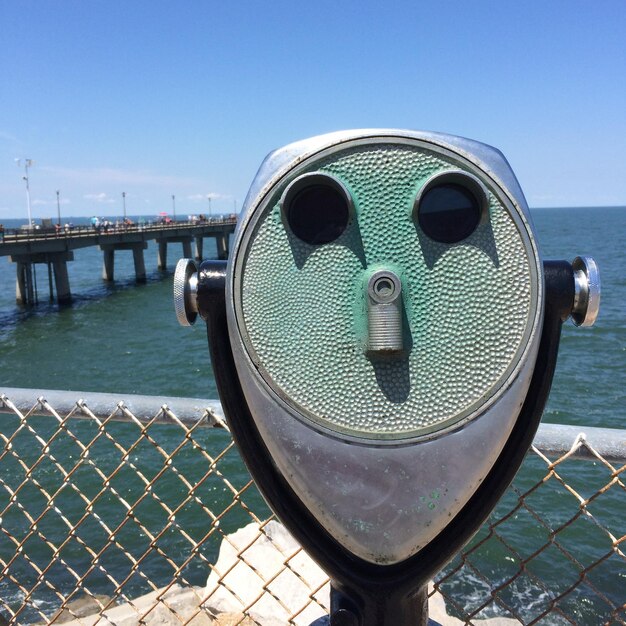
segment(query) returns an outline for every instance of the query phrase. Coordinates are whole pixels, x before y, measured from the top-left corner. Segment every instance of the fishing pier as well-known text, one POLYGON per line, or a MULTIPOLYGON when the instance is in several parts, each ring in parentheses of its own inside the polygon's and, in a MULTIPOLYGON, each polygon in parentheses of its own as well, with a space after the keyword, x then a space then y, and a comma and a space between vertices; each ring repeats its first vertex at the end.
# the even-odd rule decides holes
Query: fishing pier
POLYGON ((157 263, 159 271, 167 269, 167 247, 169 243, 182 243, 184 257, 194 257, 198 260, 203 259, 203 242, 206 237, 215 238, 219 259, 227 259, 229 236, 234 231, 237 220, 236 216, 208 218, 202 221, 160 223, 154 224, 124 224, 103 228, 83 226, 62 229, 58 228, 39 229, 33 228, 7 230, 2 233, 0 243, 0 256, 8 256, 10 261, 16 264, 16 300, 18 304, 27 305, 36 303, 38 298, 34 264, 46 264, 50 298, 61 304, 68 304, 72 300, 67 263, 74 260, 74 250, 97 245, 103 253, 102 279, 106 281, 114 281, 115 251, 132 250, 136 281, 140 283, 146 281, 144 254, 150 240, 156 240, 158 247, 157 263), (192 254, 192 242, 195 246, 192 254))

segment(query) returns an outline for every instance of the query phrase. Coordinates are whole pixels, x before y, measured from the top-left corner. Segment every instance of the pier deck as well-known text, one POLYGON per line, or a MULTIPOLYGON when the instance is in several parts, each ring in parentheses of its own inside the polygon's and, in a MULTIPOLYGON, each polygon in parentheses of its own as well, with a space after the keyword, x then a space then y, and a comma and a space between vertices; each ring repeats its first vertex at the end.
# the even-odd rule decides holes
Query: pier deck
POLYGON ((201 259, 203 254, 203 240, 207 237, 215 238, 219 259, 227 259, 229 236, 234 231, 237 219, 234 215, 190 222, 173 222, 165 224, 126 224, 105 229, 84 226, 62 229, 13 229, 4 231, 0 240, 0 256, 8 256, 10 261, 16 264, 16 301, 22 305, 33 304, 38 300, 33 277, 33 263, 47 264, 48 270, 50 300, 54 300, 53 275, 58 303, 71 303, 71 293, 66 262, 74 260, 73 250, 97 245, 103 253, 103 267, 102 278, 107 281, 114 280, 114 256, 116 250, 129 250, 133 252, 136 280, 145 283, 146 275, 143 253, 151 239, 158 242, 158 269, 165 270, 167 266, 167 243, 182 242, 184 257, 192 257, 192 242, 195 242, 194 258, 201 259))

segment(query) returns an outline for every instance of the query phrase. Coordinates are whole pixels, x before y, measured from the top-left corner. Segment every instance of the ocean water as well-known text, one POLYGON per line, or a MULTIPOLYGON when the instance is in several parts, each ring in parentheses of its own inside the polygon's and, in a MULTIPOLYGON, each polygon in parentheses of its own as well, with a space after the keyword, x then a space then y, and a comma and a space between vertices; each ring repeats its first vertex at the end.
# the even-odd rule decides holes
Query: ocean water
MULTIPOLYGON (((71 307, 61 308, 47 302, 47 275, 42 266, 38 267, 39 305, 31 309, 19 309, 15 303, 15 267, 5 257, 0 260, 0 386, 116 392, 121 397, 129 393, 216 398, 217 394, 202 324, 182 329, 175 320, 172 301, 173 266, 182 253, 182 244, 171 244, 168 252, 169 272, 156 271, 156 246, 152 242, 146 252, 147 284, 135 285, 131 252, 116 252, 116 283, 108 285, 101 280, 102 255, 95 247, 75 251, 75 261, 69 264, 70 283, 75 300, 71 307)), ((626 297, 626 245, 626 208, 563 208, 532 211, 542 257, 571 260, 578 255, 593 255, 601 269, 602 299, 599 319, 593 329, 577 329, 569 322, 564 325, 559 360, 552 390, 543 420, 557 423, 625 428, 626 323, 624 313, 626 297)), ((626 563, 610 559, 602 576, 601 589, 615 602, 626 603, 626 563)), ((617 488, 606 512, 617 538, 626 534, 624 491, 617 488)), ((574 515, 572 499, 541 502, 542 510, 555 524, 574 515)), ((483 558, 482 569, 493 572, 493 581, 506 576, 502 555, 496 550, 483 558)), ((477 585, 469 571, 455 583, 454 592, 471 604, 477 585)), ((548 558, 544 564, 534 561, 542 577, 556 588, 564 577, 548 558)), ((538 591, 521 587, 512 600, 521 611, 539 600, 538 591)), ((581 462, 573 482, 597 484, 595 465, 581 462)), ((602 609, 582 595, 572 595, 581 615, 597 615, 602 609)), ((540 475, 543 468, 537 462, 516 479, 520 489, 540 475)), ((590 544, 583 528, 571 537, 578 547, 590 544)), ((205 256, 216 257, 213 239, 205 241, 205 256)), ((523 544, 525 531, 521 525, 515 540, 523 544)), ((231 471, 245 475, 245 470, 235 462, 231 471)))

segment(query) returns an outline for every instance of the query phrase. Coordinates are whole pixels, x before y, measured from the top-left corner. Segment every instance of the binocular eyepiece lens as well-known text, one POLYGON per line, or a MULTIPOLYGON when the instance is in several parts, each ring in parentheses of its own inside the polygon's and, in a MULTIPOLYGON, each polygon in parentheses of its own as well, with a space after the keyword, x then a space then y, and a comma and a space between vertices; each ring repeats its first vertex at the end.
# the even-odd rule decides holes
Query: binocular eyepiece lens
POLYGON ((321 245, 329 243, 341 236, 346 229, 350 220, 352 203, 349 193, 339 181, 331 176, 319 173, 301 175, 286 188, 281 200, 281 204, 284 221, 294 235, 303 242, 312 245, 321 245))
POLYGON ((417 202, 417 216, 420 228, 430 238, 441 243, 451 244, 459 242, 470 236, 480 223, 484 205, 486 204, 486 194, 478 182, 468 176, 457 173, 440 175, 437 179, 426 185, 417 202))

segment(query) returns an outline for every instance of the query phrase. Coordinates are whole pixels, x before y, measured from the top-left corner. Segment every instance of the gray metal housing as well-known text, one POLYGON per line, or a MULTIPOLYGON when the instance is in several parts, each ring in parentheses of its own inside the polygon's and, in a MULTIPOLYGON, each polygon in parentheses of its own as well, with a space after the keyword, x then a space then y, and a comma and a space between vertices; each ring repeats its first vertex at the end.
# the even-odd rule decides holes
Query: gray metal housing
POLYGON ((483 480, 507 441, 527 392, 535 363, 543 314, 543 291, 541 263, 537 252, 536 261, 539 277, 539 311, 525 358, 507 387, 490 406, 452 431, 423 441, 382 446, 374 442, 345 440, 315 428, 295 416, 292 408, 280 399, 261 377, 249 357, 239 331, 236 312, 235 289, 237 257, 248 224, 265 197, 290 170, 322 150, 345 143, 376 138, 413 139, 455 153, 474 164, 495 184, 517 209, 532 232, 529 210, 515 176, 500 152, 481 143, 447 135, 396 130, 363 130, 332 133, 289 145, 270 154, 263 163, 253 183, 241 213, 229 264, 226 301, 230 339, 242 387, 259 432, 277 467, 312 513, 331 535, 357 556, 373 563, 388 564, 399 562, 415 554, 440 532, 461 509, 483 480))

